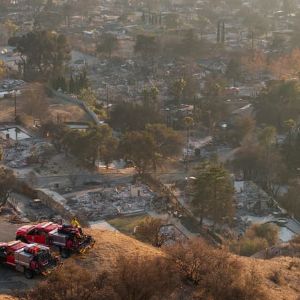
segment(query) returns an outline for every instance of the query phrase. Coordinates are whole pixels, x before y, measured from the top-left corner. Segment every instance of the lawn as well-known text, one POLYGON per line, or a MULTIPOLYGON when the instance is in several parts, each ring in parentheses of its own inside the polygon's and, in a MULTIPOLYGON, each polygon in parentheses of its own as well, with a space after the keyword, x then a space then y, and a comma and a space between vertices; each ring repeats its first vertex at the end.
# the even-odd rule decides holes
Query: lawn
POLYGON ((107 221, 107 222, 121 232, 128 235, 133 235, 133 231, 135 226, 136 226, 142 221, 149 216, 144 214, 142 215, 126 217, 121 217, 108 220, 107 221))

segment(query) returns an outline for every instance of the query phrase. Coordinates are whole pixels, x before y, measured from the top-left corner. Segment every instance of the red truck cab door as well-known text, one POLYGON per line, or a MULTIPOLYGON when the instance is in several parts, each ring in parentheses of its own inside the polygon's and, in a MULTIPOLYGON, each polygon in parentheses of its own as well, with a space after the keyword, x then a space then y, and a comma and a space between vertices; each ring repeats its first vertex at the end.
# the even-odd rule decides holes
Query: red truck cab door
POLYGON ((36 229, 32 229, 34 230, 30 230, 26 235, 26 239, 29 243, 31 242, 32 244, 35 240, 35 237, 36 229))
POLYGON ((37 229, 39 230, 36 230, 36 233, 34 237, 34 242, 40 244, 45 245, 46 243, 46 241, 47 233, 41 229, 37 229))

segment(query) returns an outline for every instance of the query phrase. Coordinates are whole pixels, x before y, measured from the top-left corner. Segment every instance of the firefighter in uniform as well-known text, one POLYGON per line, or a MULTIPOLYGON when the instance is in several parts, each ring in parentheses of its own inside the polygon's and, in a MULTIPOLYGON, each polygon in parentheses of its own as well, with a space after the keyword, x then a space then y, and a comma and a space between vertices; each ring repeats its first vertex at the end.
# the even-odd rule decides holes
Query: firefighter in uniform
POLYGON ((82 229, 80 224, 76 217, 74 216, 71 221, 71 225, 76 228, 78 228, 79 231, 82 236, 83 234, 82 229))

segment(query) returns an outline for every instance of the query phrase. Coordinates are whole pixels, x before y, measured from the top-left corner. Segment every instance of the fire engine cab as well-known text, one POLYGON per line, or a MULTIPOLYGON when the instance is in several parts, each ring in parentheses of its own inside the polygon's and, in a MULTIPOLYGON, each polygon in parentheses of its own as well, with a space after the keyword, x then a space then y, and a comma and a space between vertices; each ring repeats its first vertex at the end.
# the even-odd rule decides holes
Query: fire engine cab
POLYGON ((20 241, 14 241, 6 243, 0 243, 0 264, 10 266, 14 268, 18 271, 23 272, 26 278, 30 279, 36 274, 48 275, 48 274, 59 265, 59 260, 51 254, 49 248, 41 245, 35 244, 27 244, 20 241))

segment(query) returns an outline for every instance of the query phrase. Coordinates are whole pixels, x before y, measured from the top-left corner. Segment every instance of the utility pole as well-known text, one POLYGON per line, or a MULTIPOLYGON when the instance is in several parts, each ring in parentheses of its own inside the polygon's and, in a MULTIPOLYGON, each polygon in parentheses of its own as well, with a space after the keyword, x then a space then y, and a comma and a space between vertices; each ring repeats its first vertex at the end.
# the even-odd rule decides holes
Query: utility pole
POLYGON ((222 28, 221 39, 221 43, 224 44, 225 42, 225 23, 223 20, 222 24, 222 28))
POLYGON ((107 117, 109 113, 109 93, 108 86, 106 83, 106 103, 107 117))
POLYGON ((217 28, 217 43, 221 42, 220 41, 220 25, 221 25, 220 21, 218 21, 217 28))
POLYGON ((17 105, 16 96, 16 92, 14 89, 14 108, 15 122, 17 122, 17 105))

